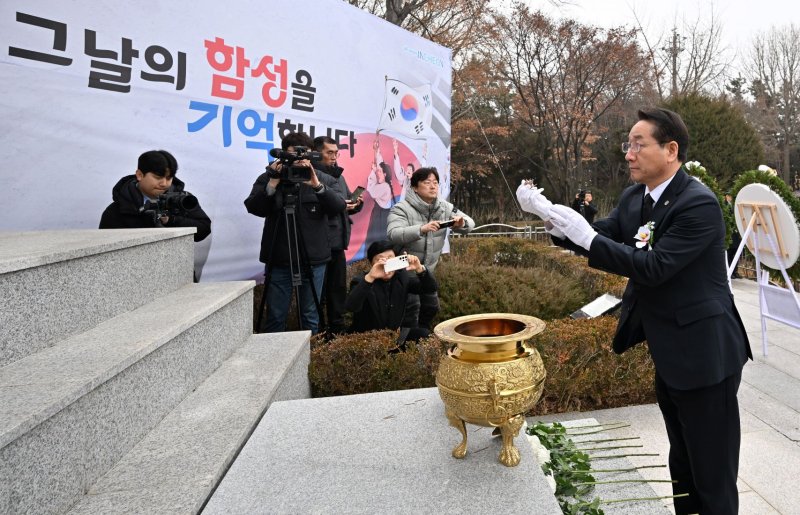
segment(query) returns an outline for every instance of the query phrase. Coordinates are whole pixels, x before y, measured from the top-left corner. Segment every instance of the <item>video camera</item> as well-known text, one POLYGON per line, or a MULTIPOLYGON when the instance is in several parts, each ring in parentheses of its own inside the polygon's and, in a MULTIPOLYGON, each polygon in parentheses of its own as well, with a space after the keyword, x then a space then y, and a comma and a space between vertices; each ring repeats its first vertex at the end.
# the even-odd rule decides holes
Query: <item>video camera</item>
POLYGON ((150 213, 156 219, 170 215, 180 215, 197 207, 200 203, 195 196, 190 193, 183 191, 172 191, 160 195, 155 202, 148 202, 139 210, 144 213, 150 213))
POLYGON ((275 148, 269 151, 270 156, 276 158, 281 165, 281 171, 276 171, 271 168, 267 167, 267 172, 271 178, 280 178, 282 182, 299 183, 305 182, 311 180, 311 169, 307 167, 293 165, 297 161, 307 159, 313 162, 316 162, 322 159, 321 153, 309 150, 307 147, 295 146, 294 152, 290 152, 275 148))
POLYGON ((586 201, 585 200, 586 194, 587 193, 586 190, 580 189, 577 195, 577 198, 582 202, 586 201))

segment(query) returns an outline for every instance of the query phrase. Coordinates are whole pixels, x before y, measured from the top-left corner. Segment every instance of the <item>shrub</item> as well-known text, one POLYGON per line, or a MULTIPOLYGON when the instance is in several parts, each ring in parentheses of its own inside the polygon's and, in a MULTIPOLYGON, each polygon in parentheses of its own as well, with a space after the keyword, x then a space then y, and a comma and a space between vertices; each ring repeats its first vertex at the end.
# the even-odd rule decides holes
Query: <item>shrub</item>
POLYGON ((309 367, 309 376, 313 397, 319 397, 421 388, 435 386, 434 374, 442 354, 442 344, 435 338, 422 340, 417 344, 410 344, 405 352, 388 353, 395 348, 398 332, 389 330, 367 332, 341 335, 327 343, 317 339, 311 353, 311 361, 309 367))
MULTIPOLYGON (((438 269, 450 263, 467 263, 475 265, 495 266, 532 267, 555 272, 567 279, 575 280, 591 299, 608 292, 620 298, 627 282, 625 278, 589 267, 585 257, 570 254, 561 248, 521 238, 482 238, 470 237, 451 240, 451 254, 444 255, 438 269)), ((560 316, 567 315, 563 312, 560 316)))
POLYGON ((533 338, 532 342, 542 357, 547 374, 542 398, 532 411, 532 415, 601 409, 655 402, 654 389, 654 366, 645 345, 639 345, 621 355, 614 354, 611 344, 617 321, 615 317, 605 316, 592 319, 573 320, 569 319, 555 320, 548 323, 544 331, 533 338))
POLYGON ((472 264, 454 261, 440 264, 436 270, 436 276, 439 283, 440 310, 433 324, 447 319, 470 314, 494 312, 514 313, 534 316, 545 320, 563 316, 575 311, 590 300, 589 294, 575 278, 566 278, 554 271, 541 268, 530 268, 503 266, 488 267, 483 264, 472 264))
MULTIPOLYGON (((601 409, 654 402, 653 384, 654 370, 646 348, 642 344, 622 355, 615 355, 610 347, 616 321, 613 317, 600 317, 595 319, 574 320, 566 319, 549 322, 545 330, 531 341, 542 357, 547 373, 543 397, 530 413, 536 415, 581 410, 601 409)), ((389 354, 389 350, 394 349, 397 333, 393 331, 375 331, 370 333, 343 335, 327 343, 319 341, 312 350, 309 376, 314 397, 365 393, 435 386, 434 375, 440 360, 445 354, 446 344, 433 337, 422 341, 403 353, 389 354)))

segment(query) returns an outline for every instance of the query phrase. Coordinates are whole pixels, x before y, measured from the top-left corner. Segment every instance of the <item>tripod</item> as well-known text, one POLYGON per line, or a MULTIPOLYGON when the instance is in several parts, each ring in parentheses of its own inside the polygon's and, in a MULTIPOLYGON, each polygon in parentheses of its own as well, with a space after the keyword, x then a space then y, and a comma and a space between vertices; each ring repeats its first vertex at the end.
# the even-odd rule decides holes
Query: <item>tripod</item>
MULTIPOLYGON (((316 310, 319 318, 318 329, 324 326, 324 316, 314 281, 313 271, 310 265, 304 238, 301 229, 297 224, 297 207, 300 190, 300 183, 289 182, 285 184, 282 180, 275 195, 280 195, 282 200, 281 215, 285 229, 289 268, 292 287, 296 301, 296 309, 297 319, 301 330, 305 329, 303 321, 301 302, 301 291, 304 274, 308 281, 316 310)), ((270 285, 273 275, 275 246, 280 226, 280 222, 275 225, 273 233, 268 262, 265 272, 264 289, 258 312, 256 326, 259 332, 264 332, 262 322, 270 285)), ((287 301, 291 302, 291 295, 287 301)))

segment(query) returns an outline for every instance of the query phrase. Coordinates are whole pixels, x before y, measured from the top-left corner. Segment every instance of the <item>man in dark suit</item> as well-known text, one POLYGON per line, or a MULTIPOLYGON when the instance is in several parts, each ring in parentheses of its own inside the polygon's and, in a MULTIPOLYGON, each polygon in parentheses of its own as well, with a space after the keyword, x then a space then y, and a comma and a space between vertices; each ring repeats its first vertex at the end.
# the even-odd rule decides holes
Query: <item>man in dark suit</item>
POLYGON ((700 182, 688 176, 681 164, 686 161, 689 138, 685 124, 676 113, 663 109, 650 108, 638 111, 639 120, 630 131, 628 142, 622 144, 635 185, 627 188, 610 216, 591 225, 570 207, 551 204, 534 185, 523 182, 517 193, 523 208, 544 218, 556 243, 589 257, 589 266, 629 277, 613 347, 618 354, 646 339, 656 370, 655 390, 670 442, 669 464, 674 494, 690 494, 674 500, 676 513, 735 514, 738 510, 737 476, 740 439, 740 422, 736 396, 744 363, 753 355, 726 279, 723 213, 713 193, 700 182))

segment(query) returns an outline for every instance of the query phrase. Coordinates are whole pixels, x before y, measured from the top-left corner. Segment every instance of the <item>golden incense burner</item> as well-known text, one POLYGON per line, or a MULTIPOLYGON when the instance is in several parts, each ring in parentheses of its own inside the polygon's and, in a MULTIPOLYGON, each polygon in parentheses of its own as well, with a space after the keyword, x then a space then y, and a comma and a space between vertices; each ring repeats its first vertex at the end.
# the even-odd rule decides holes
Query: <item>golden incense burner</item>
POLYGON ((502 446, 499 459, 505 466, 516 466, 520 460, 520 454, 513 442, 524 422, 524 413, 534 406, 541 396, 546 373, 540 356, 534 348, 524 343, 544 329, 544 322, 534 317, 507 313, 491 313, 464 316, 448 320, 437 325, 434 330, 437 337, 453 345, 442 359, 436 377, 437 388, 445 405, 448 421, 462 434, 462 442, 453 449, 452 454, 455 458, 463 458, 467 451, 467 436, 465 422, 487 427, 499 427, 502 435, 502 446))

